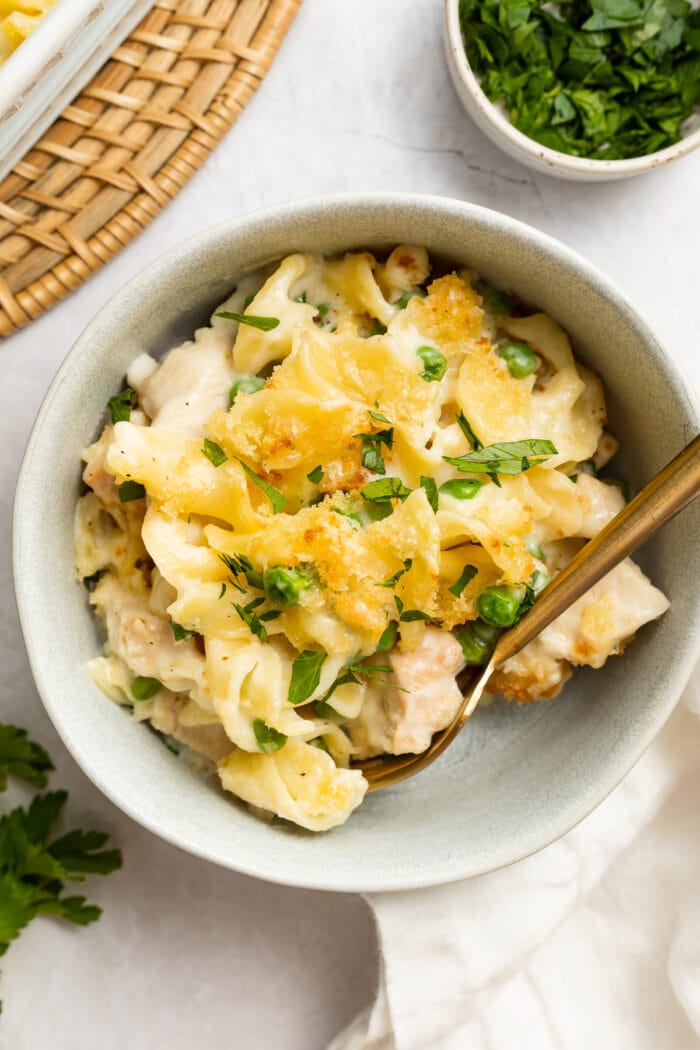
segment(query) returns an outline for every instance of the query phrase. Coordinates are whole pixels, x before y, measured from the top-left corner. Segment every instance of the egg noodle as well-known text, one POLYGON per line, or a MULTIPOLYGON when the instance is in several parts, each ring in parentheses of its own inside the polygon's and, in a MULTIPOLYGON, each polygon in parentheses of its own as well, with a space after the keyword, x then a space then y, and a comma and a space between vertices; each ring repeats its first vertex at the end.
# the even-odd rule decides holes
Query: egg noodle
POLYGON ((0 66, 16 50, 33 31, 47 12, 54 6, 57 0, 0 0, 0 66))
MULTIPOLYGON (((79 501, 76 520, 76 566, 108 635, 104 653, 89 665, 103 692, 216 767, 223 787, 252 805, 318 831, 341 824, 363 799, 367 784, 352 758, 423 751, 461 702, 456 677, 466 664, 485 663, 499 631, 523 614, 543 587, 625 503, 620 483, 598 477, 617 445, 604 428, 607 416, 601 381, 573 357, 568 337, 549 315, 530 312, 465 269, 432 262, 424 248, 402 244, 386 257, 359 251, 333 258, 298 254, 242 281, 204 329, 158 362, 143 354, 131 365, 125 390, 110 399, 112 421, 84 455, 87 492, 79 501)), ((666 597, 627 559, 492 677, 489 691, 522 701, 555 696, 577 663, 599 667, 645 623, 667 609, 666 597)))

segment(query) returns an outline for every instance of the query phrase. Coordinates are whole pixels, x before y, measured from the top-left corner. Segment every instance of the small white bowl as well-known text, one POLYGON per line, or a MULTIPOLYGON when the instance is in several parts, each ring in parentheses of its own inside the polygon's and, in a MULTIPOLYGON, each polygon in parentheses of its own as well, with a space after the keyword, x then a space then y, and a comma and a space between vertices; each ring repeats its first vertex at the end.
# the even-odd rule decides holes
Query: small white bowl
POLYGON ((608 181, 643 174, 684 156, 700 146, 700 113, 690 118, 688 131, 682 140, 670 147, 647 155, 623 160, 597 160, 579 157, 548 148, 518 130, 510 121, 504 110, 490 101, 484 92, 466 57, 459 19, 459 0, 445 0, 444 36, 448 66, 458 97, 478 128, 496 145, 512 157, 531 168, 549 175, 579 181, 608 181))

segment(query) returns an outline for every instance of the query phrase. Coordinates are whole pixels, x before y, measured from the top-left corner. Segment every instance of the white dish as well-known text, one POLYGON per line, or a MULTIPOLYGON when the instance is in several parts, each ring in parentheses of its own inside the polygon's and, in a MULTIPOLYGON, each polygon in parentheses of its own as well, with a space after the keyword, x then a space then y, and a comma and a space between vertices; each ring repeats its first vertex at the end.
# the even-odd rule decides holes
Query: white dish
POLYGON ((518 130, 510 121, 504 110, 490 101, 484 92, 467 59, 462 37, 459 14, 459 0, 445 0, 444 15, 444 38, 448 68, 458 96, 465 109, 479 129, 497 146, 510 156, 531 168, 549 175, 579 181, 607 181, 638 175, 655 169, 683 156, 700 147, 700 112, 690 118, 685 138, 672 146, 648 155, 622 160, 598 160, 574 156, 545 147, 518 130))
POLYGON ((590 264, 557 241, 502 214, 450 199, 403 194, 372 194, 296 201, 218 225, 171 249, 125 286, 101 311, 66 357, 39 413, 21 470, 15 505, 14 562, 17 601, 32 669, 49 715, 82 769, 117 806, 160 836, 193 853, 240 872, 281 883, 339 891, 389 891, 442 883, 482 874, 518 860, 562 835, 600 803, 642 754, 669 715, 694 664, 700 603, 699 505, 685 509, 639 553, 639 563, 671 600, 671 609, 656 623, 647 625, 628 649, 597 672, 580 668, 557 701, 515 705, 499 701, 476 713, 468 728, 436 764, 404 784, 372 794, 347 824, 319 837, 282 822, 266 823, 166 749, 160 739, 101 693, 85 669, 101 644, 83 587, 75 580, 73 519, 80 488, 80 454, 102 429, 107 398, 117 391, 130 364, 143 350, 159 356, 198 328, 244 274, 298 249, 324 253, 416 241, 442 257, 474 267, 483 277, 554 316, 571 335, 578 354, 604 381, 613 429, 624 438, 619 468, 637 489, 679 451, 698 428, 698 412, 678 368, 621 292, 590 264))
POLYGON ((105 62, 153 4, 153 0, 59 0, 29 37, 0 68, 0 180, 5 176, 105 62))

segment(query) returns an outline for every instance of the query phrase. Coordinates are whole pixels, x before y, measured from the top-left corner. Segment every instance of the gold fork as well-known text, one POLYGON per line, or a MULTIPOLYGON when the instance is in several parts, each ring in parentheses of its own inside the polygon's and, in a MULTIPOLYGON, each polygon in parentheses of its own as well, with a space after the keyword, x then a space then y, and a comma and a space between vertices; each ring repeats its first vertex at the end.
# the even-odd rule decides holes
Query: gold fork
POLYGON ((422 753, 368 759, 354 762, 352 767, 361 769, 369 783, 369 791, 392 785, 418 773, 434 762, 455 738, 475 709, 494 670, 517 653, 607 573, 645 541, 674 515, 694 499, 700 491, 700 435, 698 435, 596 536, 588 542, 571 562, 543 591, 533 606, 517 624, 502 633, 485 667, 466 668, 459 679, 464 698, 451 723, 433 736, 430 746, 422 753))

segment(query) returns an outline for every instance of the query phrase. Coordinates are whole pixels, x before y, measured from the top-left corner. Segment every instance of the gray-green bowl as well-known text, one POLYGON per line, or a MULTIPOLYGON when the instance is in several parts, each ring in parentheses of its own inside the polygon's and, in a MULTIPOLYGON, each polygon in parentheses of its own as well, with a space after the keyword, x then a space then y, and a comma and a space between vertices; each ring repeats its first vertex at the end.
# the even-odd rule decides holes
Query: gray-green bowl
POLYGON ((555 840, 593 810, 641 756, 673 708, 694 663, 700 595, 699 505, 689 508, 662 531, 639 556, 644 568, 671 599, 671 609, 659 622, 646 626, 626 652, 599 671, 578 671, 558 701, 519 706, 499 702, 479 712, 442 759, 415 780, 369 796, 345 826, 318 836, 278 822, 265 823, 169 752, 154 735, 98 692, 84 669, 101 644, 83 588, 74 580, 72 522, 80 485, 80 453, 103 426, 105 401, 119 387, 128 364, 143 350, 158 354, 191 335, 243 273, 295 250, 327 252, 411 242, 425 244, 432 252, 479 269, 479 273, 553 315, 571 334, 579 354, 604 380, 613 430, 623 439, 619 469, 639 488, 698 431, 698 412, 678 367, 624 296, 601 273, 560 243, 504 215, 449 199, 393 194, 305 199, 222 223, 171 249, 126 285, 98 314, 66 358, 40 410, 21 470, 15 509, 15 583, 19 610, 30 660, 46 709, 69 750, 93 782, 125 812, 157 834, 191 852, 238 871, 281 883, 339 891, 386 891, 439 884, 484 873, 521 859, 555 840))

